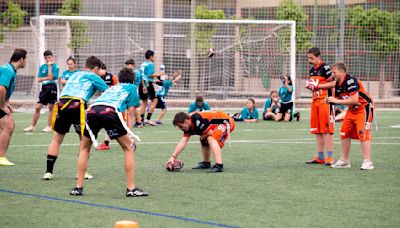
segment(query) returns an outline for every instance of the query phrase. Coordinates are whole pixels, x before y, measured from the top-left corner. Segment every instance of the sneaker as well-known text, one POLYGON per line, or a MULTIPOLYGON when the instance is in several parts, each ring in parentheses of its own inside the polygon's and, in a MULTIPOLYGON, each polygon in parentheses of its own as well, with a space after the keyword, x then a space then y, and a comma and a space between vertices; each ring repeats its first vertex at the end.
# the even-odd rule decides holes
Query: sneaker
POLYGON ((144 122, 148 125, 154 126, 158 125, 150 120, 148 120, 144 122))
POLYGON ((300 113, 298 112, 296 112, 293 116, 296 120, 298 123, 300 120, 300 113))
POLYGON ((160 121, 156 121, 157 126, 158 125, 162 125, 162 122, 160 121))
POLYGON ((211 168, 211 164, 210 162, 206 162, 202 161, 204 162, 199 162, 197 166, 196 166, 191 169, 209 169, 211 168))
POLYGON ((127 188, 126 191, 126 196, 129 197, 139 197, 148 196, 150 195, 146 192, 145 192, 142 190, 136 187, 137 188, 135 188, 132 190, 131 190, 127 188))
POLYGON ((36 127, 30 126, 22 130, 25 132, 32 132, 36 129, 34 128, 36 127))
POLYGON ((49 172, 46 172, 43 176, 43 180, 49 180, 53 179, 53 174, 49 172))
POLYGON ((362 170, 370 170, 374 169, 374 167, 372 161, 368 160, 364 160, 361 167, 359 168, 362 170))
POLYGON ((74 187, 70 192, 70 195, 76 195, 74 196, 83 195, 83 188, 74 187))
MULTIPOLYGON (((85 179, 93 179, 94 177, 90 174, 87 172, 85 172, 85 179)), ((77 174, 76 176, 76 180, 78 178, 77 174)))
POLYGON ((96 150, 110 150, 110 146, 106 145, 103 141, 103 143, 97 147, 96 146, 96 150))
POLYGON ((349 161, 339 160, 334 164, 330 166, 333 168, 351 168, 351 165, 349 161))
POLYGON ((224 168, 215 164, 214 166, 207 171, 208 173, 223 172, 224 169, 222 169, 224 168))
POLYGON ((325 160, 325 165, 330 166, 334 164, 335 162, 333 158, 334 157, 327 157, 325 160))
POLYGON ((312 160, 306 161, 306 164, 325 164, 325 160, 323 159, 319 159, 318 156, 315 156, 312 160))
POLYGON ((52 128, 48 126, 40 131, 45 132, 47 132, 45 133, 52 132, 52 128))
POLYGON ((0 166, 14 166, 15 164, 11 162, 5 157, 0 157, 0 166))

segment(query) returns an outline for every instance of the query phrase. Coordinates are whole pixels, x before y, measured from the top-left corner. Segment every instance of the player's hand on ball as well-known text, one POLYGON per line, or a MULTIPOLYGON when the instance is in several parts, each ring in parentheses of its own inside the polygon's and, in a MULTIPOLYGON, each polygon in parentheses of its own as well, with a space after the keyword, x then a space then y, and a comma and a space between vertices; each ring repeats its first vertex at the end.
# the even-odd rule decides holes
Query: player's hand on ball
POLYGON ((318 78, 317 80, 311 79, 310 79, 306 81, 306 88, 313 91, 318 89, 319 82, 318 78))
POLYGON ((165 165, 166 170, 172 172, 177 172, 181 170, 183 168, 184 164, 183 162, 179 160, 174 157, 171 157, 165 165))

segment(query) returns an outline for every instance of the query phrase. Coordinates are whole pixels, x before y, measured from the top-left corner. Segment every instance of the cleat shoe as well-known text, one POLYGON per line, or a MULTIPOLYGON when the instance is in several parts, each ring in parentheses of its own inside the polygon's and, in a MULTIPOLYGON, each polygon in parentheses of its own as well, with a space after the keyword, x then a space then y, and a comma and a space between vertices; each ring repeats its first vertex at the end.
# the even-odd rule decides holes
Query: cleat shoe
POLYGON ((83 188, 74 187, 70 192, 70 195, 74 195, 76 196, 83 195, 83 188))
POLYGON ((216 163, 213 167, 206 171, 209 173, 222 172, 223 172, 224 169, 222 169, 224 168, 218 165, 216 163))
POLYGON ((361 167, 359 168, 362 170, 370 170, 374 169, 374 167, 372 161, 368 160, 364 160, 361 167))
POLYGON ((157 126, 158 125, 162 125, 162 122, 160 121, 156 121, 157 126))
POLYGON ((15 164, 11 162, 5 157, 0 157, 0 166, 14 166, 15 164))
POLYGON ((25 132, 31 132, 35 131, 35 127, 31 126, 28 127, 22 130, 25 132))
POLYGON ((156 124, 150 120, 147 120, 145 123, 148 125, 152 126, 156 126, 158 124, 156 124))
POLYGON ((332 167, 330 168, 351 168, 351 165, 349 161, 339 160, 334 164, 330 166, 332 167))
POLYGON ((209 169, 211 168, 211 164, 210 162, 206 162, 202 161, 204 162, 199 162, 197 166, 196 166, 191 169, 209 169))
POLYGON ((49 172, 45 173, 43 176, 43 180, 49 180, 53 179, 53 174, 49 172))
POLYGON ((334 164, 335 162, 333 158, 331 157, 327 157, 325 160, 325 165, 330 166, 334 164))
POLYGON ((300 120, 300 113, 298 112, 296 112, 293 116, 296 120, 298 123, 300 120))
MULTIPOLYGON (((93 179, 94 177, 90 174, 87 172, 85 172, 85 177, 84 175, 85 179, 93 179)), ((76 180, 78 177, 78 175, 76 175, 76 180)))
POLYGON ((143 123, 139 122, 141 123, 137 122, 134 124, 134 128, 143 128, 143 123))
POLYGON ((103 143, 97 147, 96 146, 96 150, 110 150, 110 146, 106 145, 103 141, 103 143))
POLYGON ((132 190, 131 190, 127 188, 126 191, 126 197, 139 197, 148 196, 150 195, 137 187, 132 190))
POLYGON ((323 159, 319 159, 318 156, 315 156, 312 160, 306 161, 306 164, 325 164, 325 160, 323 159))
POLYGON ((45 132, 47 132, 45 133, 52 132, 52 128, 48 126, 40 131, 45 132))

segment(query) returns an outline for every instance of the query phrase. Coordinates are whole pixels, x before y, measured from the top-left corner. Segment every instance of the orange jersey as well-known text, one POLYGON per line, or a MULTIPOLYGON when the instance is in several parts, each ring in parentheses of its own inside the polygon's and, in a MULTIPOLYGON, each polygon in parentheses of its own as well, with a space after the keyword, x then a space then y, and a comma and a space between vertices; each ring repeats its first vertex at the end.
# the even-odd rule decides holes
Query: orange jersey
POLYGON ((213 127, 217 126, 221 124, 225 124, 230 123, 230 126, 234 124, 233 118, 231 117, 227 114, 223 112, 219 111, 206 111, 202 112, 197 112, 190 116, 192 124, 192 126, 190 130, 184 132, 184 136, 188 137, 191 135, 202 135, 213 128, 213 127))
MULTIPOLYGON (((327 64, 323 63, 320 64, 320 65, 312 67, 309 73, 310 79, 318 80, 319 84, 324 84, 333 80, 333 78, 332 73, 330 68, 327 64)), ((332 89, 319 89, 313 92, 313 99, 317 99, 324 98, 330 96, 332 96, 332 89)))
POLYGON ((110 87, 117 84, 118 82, 118 80, 116 76, 108 72, 106 72, 106 74, 103 79, 109 87, 110 87))
POLYGON ((347 74, 344 79, 342 83, 338 82, 336 83, 335 88, 335 96, 340 99, 344 99, 343 100, 347 99, 351 96, 358 93, 359 97, 359 105, 353 105, 349 106, 349 111, 354 112, 358 112, 370 103, 372 107, 373 102, 369 95, 365 90, 361 82, 355 78, 347 74))

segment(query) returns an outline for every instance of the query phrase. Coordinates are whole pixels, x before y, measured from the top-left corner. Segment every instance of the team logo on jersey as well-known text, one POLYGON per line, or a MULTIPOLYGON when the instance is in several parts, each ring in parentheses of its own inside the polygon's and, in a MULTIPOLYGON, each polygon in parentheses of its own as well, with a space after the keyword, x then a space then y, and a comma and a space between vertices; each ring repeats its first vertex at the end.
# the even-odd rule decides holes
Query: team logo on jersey
POLYGON ((354 80, 352 79, 348 80, 347 81, 347 85, 349 85, 354 84, 354 80))

